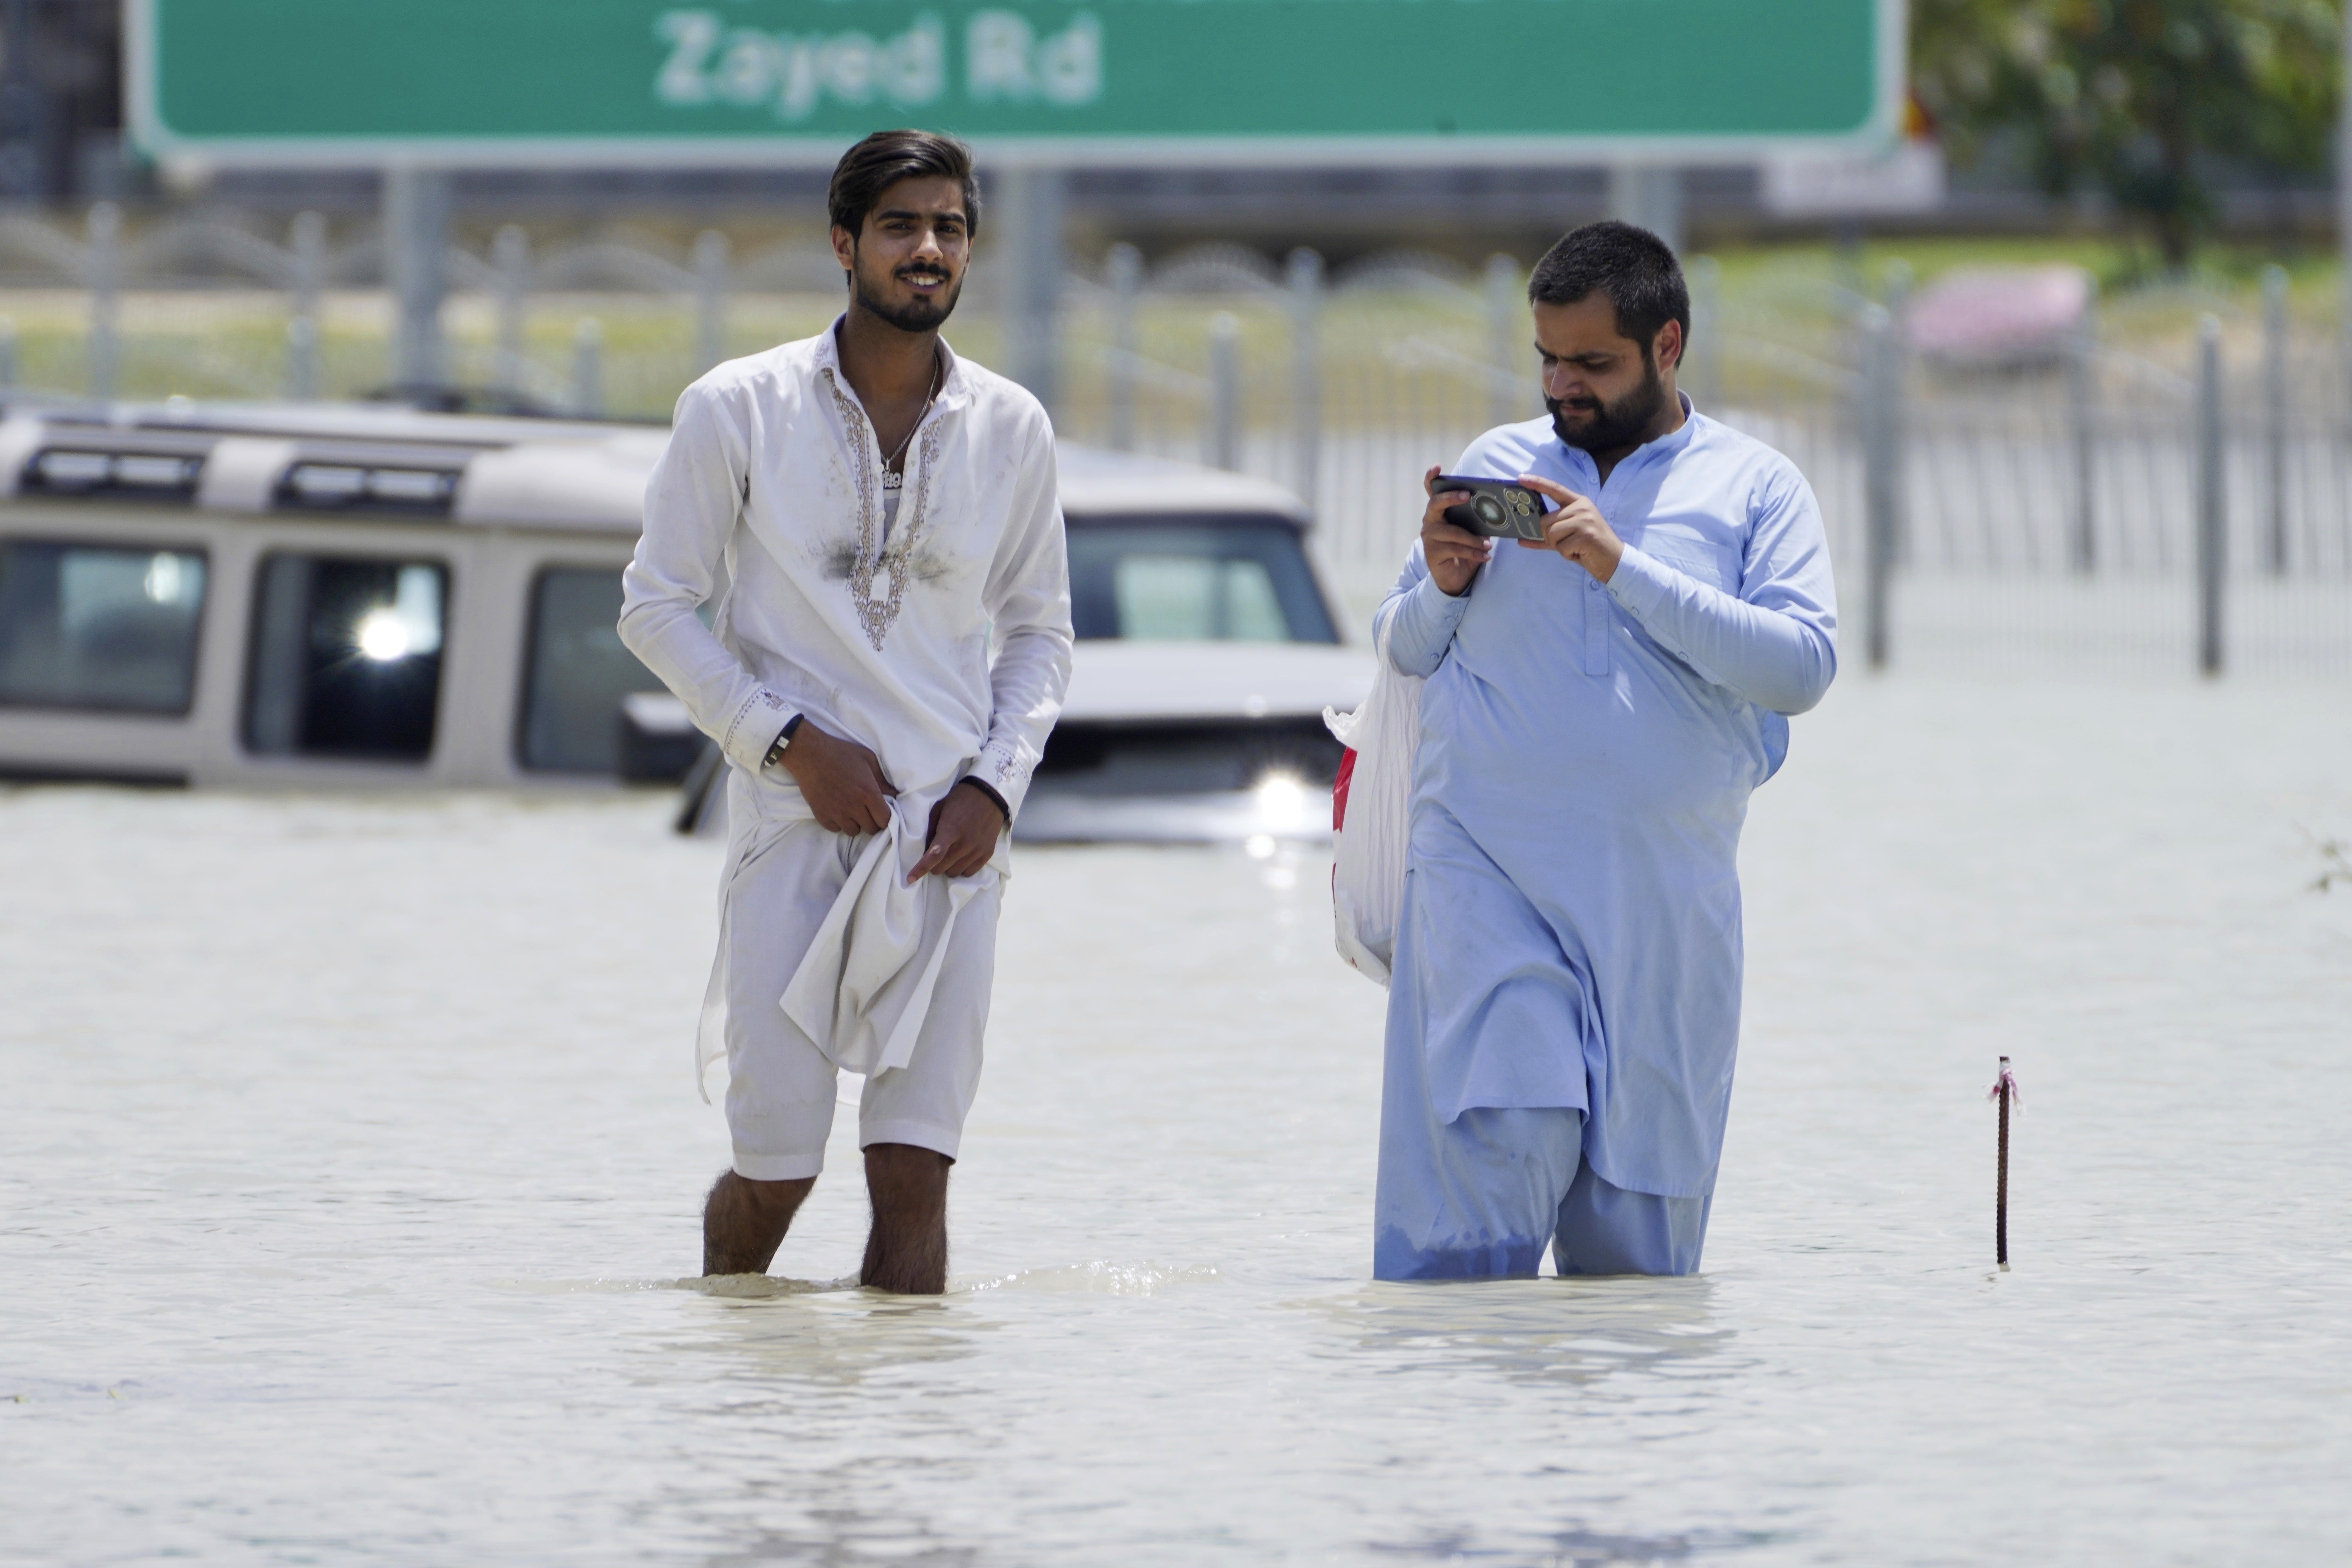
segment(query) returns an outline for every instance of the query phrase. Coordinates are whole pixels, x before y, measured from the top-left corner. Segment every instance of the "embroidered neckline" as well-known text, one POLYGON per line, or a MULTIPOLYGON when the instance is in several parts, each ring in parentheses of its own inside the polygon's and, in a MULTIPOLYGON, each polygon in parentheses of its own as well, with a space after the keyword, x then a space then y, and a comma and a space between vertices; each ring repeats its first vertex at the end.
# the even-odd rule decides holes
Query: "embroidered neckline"
MULTIPOLYGON (((859 527, 856 554, 848 583, 852 602, 868 639, 877 653, 899 613, 910 573, 908 561, 927 518, 927 500, 940 445, 940 426, 935 422, 919 426, 917 458, 920 475, 910 508, 902 500, 898 524, 884 540, 878 519, 873 464, 867 441, 871 426, 859 407, 843 393, 835 373, 827 366, 827 383, 850 438, 858 487, 859 527), (887 576, 887 592, 878 596, 875 591, 877 574, 887 576)), ((898 489, 888 481, 904 476, 885 474, 884 489, 898 489)))

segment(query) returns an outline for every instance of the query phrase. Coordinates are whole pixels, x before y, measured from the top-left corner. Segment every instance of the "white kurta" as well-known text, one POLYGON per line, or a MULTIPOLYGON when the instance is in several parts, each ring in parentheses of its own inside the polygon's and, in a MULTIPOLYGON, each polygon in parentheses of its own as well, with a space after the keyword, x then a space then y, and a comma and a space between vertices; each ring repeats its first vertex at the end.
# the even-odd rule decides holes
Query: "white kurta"
MULTIPOLYGON (((871 847, 779 1002, 836 1065, 868 1072, 900 1065, 930 1001, 927 973, 970 889, 934 877, 909 889, 899 874, 918 852, 930 805, 965 775, 986 782, 1016 814, 1067 688, 1072 634, 1051 424, 1027 391, 948 352, 940 395, 909 439, 895 518, 884 508, 884 453, 838 363, 835 330, 718 367, 686 390, 677 406, 671 445, 648 483, 644 534, 625 577, 620 635, 719 742, 757 800, 757 813, 736 813, 723 893, 774 832, 811 816, 793 781, 760 762, 793 715, 872 749, 896 789, 894 832, 871 847), (717 596, 717 614, 707 628, 696 612, 717 596)), ((707 1008, 698 1064, 717 1054, 723 1023, 707 1008)), ((725 938, 709 994, 723 1008, 725 938)), ((1003 874, 1002 845, 996 861, 969 882, 982 887, 1003 874)))

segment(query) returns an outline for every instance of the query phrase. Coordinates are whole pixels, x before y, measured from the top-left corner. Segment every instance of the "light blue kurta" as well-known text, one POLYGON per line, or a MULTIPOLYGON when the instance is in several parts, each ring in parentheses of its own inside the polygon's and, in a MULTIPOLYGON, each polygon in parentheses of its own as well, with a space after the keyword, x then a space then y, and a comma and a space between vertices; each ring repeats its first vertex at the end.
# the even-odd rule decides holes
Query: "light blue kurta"
POLYGON ((1437 1123, 1477 1108, 1565 1108, 1583 1110, 1582 1157, 1602 1179, 1630 1192, 1690 1198, 1711 1194, 1726 1122, 1738 1026, 1742 954, 1736 849, 1749 793, 1777 770, 1788 751, 1787 717, 1818 703, 1836 668, 1833 586, 1819 507, 1794 464, 1764 445, 1693 411, 1677 432, 1635 449, 1601 484, 1591 456, 1559 440, 1548 418, 1496 428, 1473 443, 1451 472, 1508 479, 1533 473, 1591 499, 1628 548, 1606 586, 1561 556, 1501 542, 1464 597, 1449 598, 1430 580, 1418 545, 1379 616, 1390 658, 1405 673, 1427 677, 1412 797, 1413 842, 1387 1026, 1392 1093, 1401 1053, 1411 1053, 1437 1123))

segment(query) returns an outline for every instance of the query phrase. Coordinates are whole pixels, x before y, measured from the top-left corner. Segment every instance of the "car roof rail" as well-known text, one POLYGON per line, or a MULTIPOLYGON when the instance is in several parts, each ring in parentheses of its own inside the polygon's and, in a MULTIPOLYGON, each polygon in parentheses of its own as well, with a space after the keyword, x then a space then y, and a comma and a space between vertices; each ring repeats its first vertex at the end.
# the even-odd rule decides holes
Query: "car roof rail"
POLYGON ((201 434, 135 430, 54 420, 46 422, 15 478, 17 494, 49 499, 95 499, 194 505, 205 460, 216 438, 201 434))

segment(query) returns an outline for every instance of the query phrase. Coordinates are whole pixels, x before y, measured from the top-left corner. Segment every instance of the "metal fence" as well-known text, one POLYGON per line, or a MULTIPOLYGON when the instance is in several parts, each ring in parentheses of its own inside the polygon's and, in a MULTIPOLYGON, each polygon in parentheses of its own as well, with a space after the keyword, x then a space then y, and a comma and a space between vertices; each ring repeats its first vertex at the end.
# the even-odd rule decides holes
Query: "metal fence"
MULTIPOLYGON (((1704 257, 1692 262, 1695 331, 1684 384, 1704 409, 1789 453, 1819 494, 1840 576, 1846 663, 1961 672, 2352 676, 2352 416, 2334 322, 2297 320, 2279 274, 2258 298, 2174 287, 2109 299, 2064 348, 2040 363, 1965 371, 1922 362, 1905 349, 1903 282, 1801 269, 1727 281, 1704 257)), ((1063 279, 1058 315, 1057 424, 1068 437, 1260 474, 1295 489, 1318 513, 1321 546, 1360 615, 1392 577, 1417 528, 1420 476, 1494 424, 1540 414, 1517 262, 1497 256, 1483 268, 1399 252, 1330 269, 1310 251, 1276 260, 1238 247, 1202 247, 1150 263, 1123 244, 1063 279)), ((275 237, 229 220, 168 220, 134 234, 103 205, 73 222, 0 217, 0 384, 72 395, 348 397, 388 384, 394 359, 383 247, 372 225, 338 235, 311 215, 275 237)), ((539 247, 509 226, 447 257, 446 378, 555 409, 658 418, 694 374, 724 357, 820 329, 839 307, 840 278, 828 249, 804 239, 737 255, 724 235, 613 234, 539 247)), ((1001 364, 1008 305, 983 264, 955 324, 960 349, 1001 364)))

